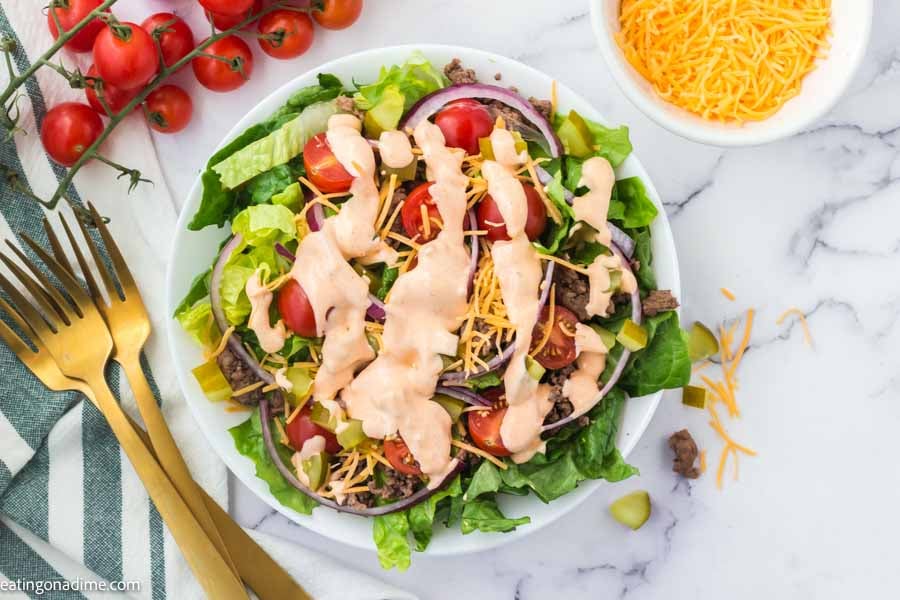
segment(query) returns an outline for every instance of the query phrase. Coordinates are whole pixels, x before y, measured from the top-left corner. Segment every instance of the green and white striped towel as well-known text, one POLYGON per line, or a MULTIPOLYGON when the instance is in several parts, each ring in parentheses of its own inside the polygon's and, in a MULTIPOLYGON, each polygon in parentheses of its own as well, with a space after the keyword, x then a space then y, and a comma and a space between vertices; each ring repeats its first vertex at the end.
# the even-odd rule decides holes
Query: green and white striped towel
MULTIPOLYGON (((140 581, 141 589, 128 595, 137 598, 199 598, 203 595, 137 477, 98 411, 76 394, 50 394, 5 346, 0 345, 0 581, 140 581)), ((113 182, 113 173, 101 165, 89 165, 78 174, 68 196, 77 203, 90 198, 111 221, 111 227, 142 290, 156 332, 147 346, 147 356, 153 367, 152 385, 162 401, 164 413, 196 479, 219 502, 227 503, 227 471, 202 438, 180 395, 165 349, 163 280, 176 214, 143 119, 136 115, 123 123, 103 150, 111 159, 137 167, 155 183, 126 196, 124 184, 113 182)), ((28 133, 0 143, 0 163, 25 187, 45 198, 53 192, 65 171, 49 161, 36 134, 47 107, 68 99, 82 99, 57 75, 43 68, 24 90, 18 104, 22 117, 21 125, 28 133)), ((304 548, 254 532, 254 536, 315 598, 368 599, 405 599, 413 597, 304 548)), ((51 43, 42 2, 15 0, 0 3, 0 34, 15 41, 14 67, 20 72, 51 43)), ((0 238, 23 232, 46 244, 40 221, 46 212, 4 180, 0 184, 0 238)), ((109 380, 129 413, 137 417, 130 391, 117 367, 110 367, 109 380)), ((91 593, 55 592, 43 598, 71 598, 98 597, 91 593)), ((66 56, 86 70, 84 57, 66 56)), ((38 597, 35 593, 9 596, 38 597)), ((8 80, 0 74, 0 88, 8 80)))

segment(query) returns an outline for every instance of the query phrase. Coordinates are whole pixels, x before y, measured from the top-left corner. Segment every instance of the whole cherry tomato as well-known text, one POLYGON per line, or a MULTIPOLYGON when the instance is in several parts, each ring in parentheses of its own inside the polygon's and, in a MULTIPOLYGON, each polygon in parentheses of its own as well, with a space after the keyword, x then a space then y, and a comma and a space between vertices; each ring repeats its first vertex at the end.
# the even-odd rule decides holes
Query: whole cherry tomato
POLYGON ((349 27, 358 19, 363 7, 363 0, 322 0, 320 8, 314 9, 313 16, 318 24, 326 29, 337 30, 343 29, 349 27))
POLYGON ((272 12, 261 18, 258 25, 259 36, 259 43, 263 51, 270 56, 280 59, 290 59, 301 55, 309 49, 313 42, 314 32, 313 24, 308 14, 286 9, 280 9, 272 12))
POLYGON ((162 53, 165 66, 170 67, 188 54, 195 47, 193 32, 184 20, 171 13, 161 12, 148 17, 142 24, 142 28, 150 34, 154 39, 158 39, 162 53))
POLYGON ((154 130, 164 133, 175 133, 184 129, 192 117, 193 105, 190 96, 180 87, 173 85, 164 85, 150 93, 145 102, 146 116, 150 125, 154 130))
POLYGON ((210 11, 222 15, 229 15, 233 16, 242 14, 251 9, 253 4, 253 0, 199 0, 201 6, 210 11))
MULTIPOLYGON (((256 14, 260 12, 262 8, 262 0, 255 0, 251 8, 245 12, 235 15, 228 15, 217 13, 207 10, 206 13, 209 19, 211 19, 215 28, 220 31, 224 31, 233 28, 248 18, 252 14, 256 14)), ((251 25, 247 25, 244 29, 250 29, 251 25)))
POLYGON ((242 86, 250 78, 253 68, 253 57, 249 46, 239 36, 231 35, 213 43, 205 50, 206 54, 219 56, 219 58, 201 55, 192 60, 192 68, 199 82, 207 88, 216 92, 225 92, 234 90, 242 86))
POLYGON ((494 127, 494 121, 485 106, 479 102, 471 99, 462 99, 449 103, 435 115, 435 124, 442 130, 447 146, 461 148, 469 155, 475 155, 479 153, 479 138, 489 137, 494 127))
POLYGON ((72 166, 97 139, 103 131, 103 124, 99 115, 92 108, 85 104, 73 102, 65 102, 48 111, 43 121, 41 129, 41 139, 44 147, 49 156, 56 162, 64 166, 72 166))
MULTIPOLYGON (((58 19, 60 27, 65 31, 69 31, 102 4, 102 0, 67 0, 66 4, 50 8, 52 12, 48 11, 48 27, 55 41, 60 35, 54 16, 58 19)), ((106 26, 100 19, 95 17, 65 44, 65 48, 78 53, 91 52, 96 36, 106 26)))
POLYGON ((158 54, 152 37, 142 28, 135 23, 123 22, 105 28, 97 35, 93 49, 95 63, 98 72, 105 82, 124 90, 132 90, 144 86, 156 73, 159 66, 158 54))
MULTIPOLYGON (((476 213, 479 225, 479 229, 487 231, 486 238, 491 241, 506 240, 510 239, 500 210, 492 196, 488 193, 477 206, 476 213)), ((530 241, 536 240, 544 231, 546 224, 546 209, 543 202, 534 187, 523 182, 522 186, 525 192, 527 207, 527 217, 525 227, 525 232, 530 241)))
POLYGON ((120 112, 137 94, 138 90, 122 90, 104 81, 100 77, 100 82, 95 81, 99 76, 95 65, 91 65, 87 74, 87 78, 96 78, 88 83, 88 87, 85 88, 86 97, 91 107, 103 116, 108 116, 107 113, 99 99, 96 88, 102 88, 102 95, 112 113, 114 114, 120 112))

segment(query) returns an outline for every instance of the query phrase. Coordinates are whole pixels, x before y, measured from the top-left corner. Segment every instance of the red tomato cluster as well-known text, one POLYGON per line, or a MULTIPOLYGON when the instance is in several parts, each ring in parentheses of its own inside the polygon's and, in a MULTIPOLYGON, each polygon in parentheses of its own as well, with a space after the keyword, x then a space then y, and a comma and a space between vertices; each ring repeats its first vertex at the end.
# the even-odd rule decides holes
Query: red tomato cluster
MULTIPOLYGON (((158 85, 157 76, 162 68, 170 68, 197 48, 194 33, 184 20, 171 12, 159 12, 148 17, 140 24, 118 21, 108 13, 94 18, 65 44, 65 48, 76 53, 92 52, 93 62, 85 77, 87 104, 68 102, 57 105, 48 112, 40 130, 45 149, 55 162, 72 167, 104 131, 101 117, 119 114, 150 84, 158 85)), ((354 24, 361 12, 364 0, 322 0, 311 9, 279 8, 248 24, 244 29, 255 37, 264 53, 278 60, 299 57, 311 47, 314 37, 314 21, 326 29, 342 29, 354 24)), ((240 36, 230 35, 215 42, 190 61, 194 74, 201 85, 215 92, 228 92, 241 87, 253 73, 254 59, 250 45, 240 36)), ((192 116, 193 106, 190 95, 178 85, 166 84, 150 93, 142 106, 151 128, 163 133, 174 133, 186 128, 192 116)), ((271 0, 197 0, 216 29, 223 31, 234 27, 264 10, 271 0)), ((48 10, 48 27, 54 39, 82 22, 101 6, 103 0, 69 0, 48 10)))

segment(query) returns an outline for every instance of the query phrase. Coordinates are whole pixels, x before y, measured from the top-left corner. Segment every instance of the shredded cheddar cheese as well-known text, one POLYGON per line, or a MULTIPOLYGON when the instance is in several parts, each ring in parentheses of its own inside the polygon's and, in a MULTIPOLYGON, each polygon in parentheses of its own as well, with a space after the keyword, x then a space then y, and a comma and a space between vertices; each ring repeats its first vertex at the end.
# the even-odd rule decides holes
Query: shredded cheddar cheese
POLYGON ((216 358, 224 351, 229 339, 235 330, 235 326, 230 326, 224 333, 218 345, 214 350, 207 358, 211 360, 216 358))
POLYGON ((805 314, 799 308, 793 307, 787 310, 779 316, 775 323, 778 325, 782 325, 787 318, 791 315, 797 316, 803 330, 804 340, 807 346, 812 346, 812 339, 805 314))
POLYGON ((459 440, 453 439, 450 444, 479 456, 491 462, 502 470, 508 469, 508 465, 492 455, 476 447, 459 440))
POLYGON ((660 97, 708 120, 739 122, 765 119, 775 113, 789 100, 799 94, 803 78, 816 67, 817 60, 825 56, 830 47, 831 0, 622 0, 619 19, 621 29, 615 37, 627 60, 654 88, 660 97))
POLYGON ((735 301, 736 297, 730 289, 723 287, 719 289, 721 290, 720 291, 727 299, 731 301, 735 301))

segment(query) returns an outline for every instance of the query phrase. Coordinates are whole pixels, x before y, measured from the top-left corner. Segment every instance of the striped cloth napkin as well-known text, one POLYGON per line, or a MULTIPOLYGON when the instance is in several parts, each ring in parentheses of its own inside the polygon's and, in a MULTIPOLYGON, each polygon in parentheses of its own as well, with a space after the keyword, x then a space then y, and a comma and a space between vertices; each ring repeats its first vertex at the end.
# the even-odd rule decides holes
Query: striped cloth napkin
MULTIPOLYGON (((96 408, 75 393, 50 394, 4 345, 0 346, 0 585, 10 581, 66 581, 137 582, 141 589, 127 592, 134 598, 202 598, 203 594, 127 459, 96 408)), ((153 370, 150 379, 175 437, 196 479, 219 503, 227 504, 227 471, 200 434, 180 395, 165 347, 164 273, 177 214, 158 164, 147 126, 138 114, 121 125, 103 149, 105 155, 120 163, 139 168, 155 185, 143 185, 127 196, 125 182, 114 182, 115 173, 100 164, 90 164, 77 175, 68 195, 76 204, 89 199, 111 220, 110 226, 140 287, 155 329, 145 354, 153 370)), ((38 71, 39 86, 30 81, 18 103, 22 128, 28 132, 0 142, 0 165, 7 179, 0 182, 0 238, 24 231, 43 244, 48 242, 40 226, 45 210, 24 195, 27 190, 49 198, 65 171, 49 161, 36 134, 47 108, 65 100, 84 98, 49 68, 38 71)), ((316 598, 405 599, 413 597, 303 548, 253 532, 254 537, 316 598)), ((51 43, 42 3, 18 1, 0 3, 0 35, 15 41, 14 67, 20 72, 51 43)), ((128 412, 138 418, 131 392, 117 366, 111 366, 107 377, 128 412)), ((89 592, 55 592, 43 597, 60 598, 97 597, 89 592)), ((66 55, 64 59, 86 70, 85 58, 66 55)), ((0 587, 2 597, 36 597, 36 593, 6 596, 0 587)), ((60 209, 71 218, 71 209, 66 206, 60 209)), ((2 73, 0 89, 8 81, 2 73)))

